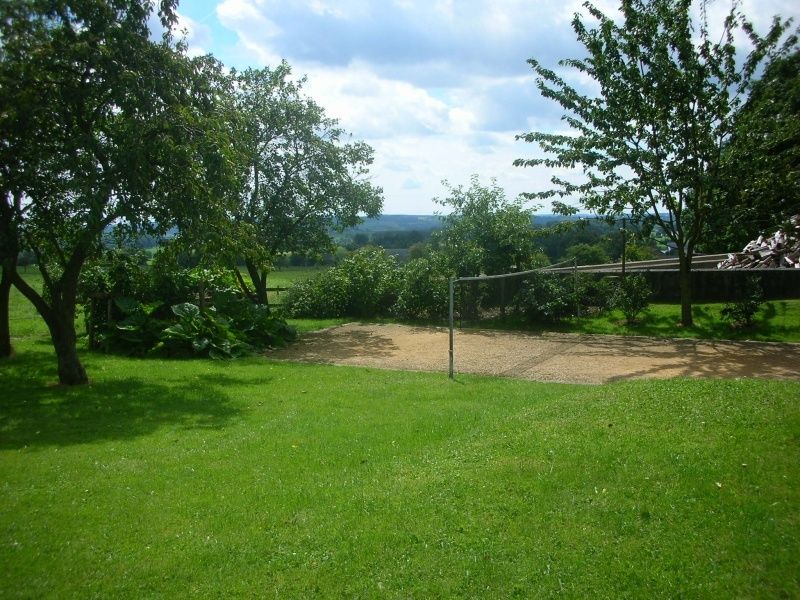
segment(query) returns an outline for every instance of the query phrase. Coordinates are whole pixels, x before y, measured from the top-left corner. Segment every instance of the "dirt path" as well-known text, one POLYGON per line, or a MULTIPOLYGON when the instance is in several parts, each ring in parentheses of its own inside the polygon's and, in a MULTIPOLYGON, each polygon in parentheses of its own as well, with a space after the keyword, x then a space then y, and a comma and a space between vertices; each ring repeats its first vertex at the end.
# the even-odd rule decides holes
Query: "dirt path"
MULTIPOLYGON (((457 372, 498 375, 541 381, 580 383, 601 383, 632 378, 705 377, 751 377, 800 380, 800 344, 698 341, 597 335, 553 334, 536 334, 478 330, 470 331, 458 330, 455 339, 455 363, 457 372)), ((394 369, 448 372, 448 334, 446 329, 391 325, 348 324, 304 335, 299 342, 270 355, 277 359, 394 369)))

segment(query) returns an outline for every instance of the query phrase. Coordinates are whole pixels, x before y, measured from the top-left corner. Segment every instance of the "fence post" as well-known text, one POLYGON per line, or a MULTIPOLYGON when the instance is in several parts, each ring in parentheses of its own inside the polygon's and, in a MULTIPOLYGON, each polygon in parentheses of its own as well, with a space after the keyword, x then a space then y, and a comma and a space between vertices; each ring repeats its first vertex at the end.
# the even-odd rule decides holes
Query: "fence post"
POLYGON ((579 289, 578 278, 577 261, 577 257, 573 257, 574 281, 574 292, 576 308, 576 315, 579 319, 581 315, 580 306, 579 289))
POLYGON ((449 378, 454 379, 454 278, 450 278, 449 281, 449 355, 449 378))

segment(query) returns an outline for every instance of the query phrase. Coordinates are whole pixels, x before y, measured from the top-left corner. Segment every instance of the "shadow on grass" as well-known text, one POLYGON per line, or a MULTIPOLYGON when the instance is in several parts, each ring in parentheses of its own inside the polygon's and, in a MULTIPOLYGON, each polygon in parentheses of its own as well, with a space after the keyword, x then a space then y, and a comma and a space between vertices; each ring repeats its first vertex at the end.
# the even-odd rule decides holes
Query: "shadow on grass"
MULTIPOLYGON (((92 381, 89 385, 71 388, 55 385, 55 367, 52 353, 29 349, 25 353, 0 364, 0 449, 32 447, 65 446, 103 441, 130 439, 149 434, 162 427, 193 429, 199 428, 220 429, 242 413, 242 408, 231 402, 224 388, 243 382, 220 374, 197 374, 184 380, 176 379, 161 381, 147 374, 139 375, 135 373, 137 362, 131 361, 133 373, 122 378, 92 381)), ((90 377, 97 367, 89 368, 90 377)))

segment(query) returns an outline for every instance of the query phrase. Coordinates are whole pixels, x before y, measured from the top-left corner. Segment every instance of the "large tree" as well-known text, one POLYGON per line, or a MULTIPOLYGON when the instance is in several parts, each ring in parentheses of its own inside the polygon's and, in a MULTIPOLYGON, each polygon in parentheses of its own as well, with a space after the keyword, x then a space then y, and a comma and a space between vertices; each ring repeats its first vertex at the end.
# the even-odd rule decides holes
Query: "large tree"
MULTIPOLYGON (((711 33, 703 1, 697 18, 693 18, 692 0, 621 0, 619 20, 606 15, 590 2, 583 4, 596 24, 590 27, 578 13, 571 24, 586 51, 585 58, 562 60, 559 65, 575 69, 595 83, 598 95, 586 95, 577 90, 563 76, 533 59, 529 61, 537 75, 537 84, 543 96, 558 102, 567 112, 562 119, 574 130, 574 134, 531 132, 518 137, 538 144, 547 156, 514 161, 519 166, 541 165, 568 170, 580 164, 586 177, 581 183, 554 175, 554 189, 531 194, 535 198, 565 197, 578 200, 588 209, 607 216, 624 213, 656 223, 677 246, 680 267, 681 319, 685 326, 692 325, 691 296, 691 262, 709 217, 725 211, 725 172, 720 158, 735 129, 737 116, 765 57, 787 53, 797 42, 795 35, 783 40, 790 22, 775 19, 765 38, 758 35, 749 21, 734 7, 723 22, 721 32, 711 33), (740 60, 736 42, 746 38, 752 49, 740 60)), ((554 209, 568 213, 577 210, 558 200, 554 209)))
POLYGON ((258 303, 267 304, 267 278, 277 257, 288 252, 314 253, 329 249, 332 243, 330 230, 352 226, 360 222, 360 215, 377 216, 382 208, 382 190, 372 185, 367 177, 374 152, 366 143, 348 141, 346 132, 316 103, 303 93, 303 80, 292 80, 290 66, 284 62, 275 68, 248 69, 237 77, 237 105, 244 121, 241 140, 247 178, 238 195, 238 206, 232 217, 240 229, 237 250, 244 256, 253 289, 240 277, 241 286, 258 303))
POLYGON ((710 252, 723 252, 740 249, 748 242, 764 232, 771 233, 776 228, 783 225, 794 215, 800 214, 800 49, 788 55, 779 55, 770 61, 760 79, 754 83, 750 94, 737 117, 734 133, 723 151, 722 161, 727 175, 726 195, 729 209, 710 218, 701 249, 710 252))
MULTIPOLYGON (((78 278, 84 262, 100 249, 102 233, 112 224, 135 231, 158 231, 177 223, 187 230, 220 217, 216 198, 225 196, 231 147, 224 118, 225 80, 217 63, 209 58, 188 59, 181 44, 174 44, 168 34, 160 41, 153 41, 147 22, 156 9, 154 2, 142 0, 65 0, 61 1, 23 0, 0 3, 0 90, 4 104, 0 124, 4 136, 2 154, 3 233, 15 234, 18 244, 35 252, 43 282, 43 291, 35 290, 8 264, 13 284, 33 303, 47 324, 57 355, 59 382, 70 385, 88 381, 76 350, 75 309, 78 278)), ((161 0, 158 14, 168 32, 175 21, 175 0, 161 0)))

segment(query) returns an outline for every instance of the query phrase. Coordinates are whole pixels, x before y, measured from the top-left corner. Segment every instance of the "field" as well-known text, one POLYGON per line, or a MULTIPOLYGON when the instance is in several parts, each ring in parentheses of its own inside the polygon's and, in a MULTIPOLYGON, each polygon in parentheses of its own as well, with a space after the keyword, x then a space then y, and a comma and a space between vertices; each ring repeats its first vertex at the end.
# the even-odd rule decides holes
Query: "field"
POLYGON ((800 382, 683 379, 591 386, 546 384, 470 375, 450 383, 445 375, 277 362, 258 357, 235 361, 133 359, 83 353, 92 384, 75 390, 56 387, 53 355, 40 321, 17 295, 13 299, 16 357, 0 364, 0 572, 1 597, 545 597, 800 597, 800 382))

